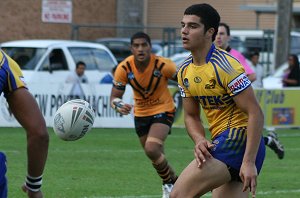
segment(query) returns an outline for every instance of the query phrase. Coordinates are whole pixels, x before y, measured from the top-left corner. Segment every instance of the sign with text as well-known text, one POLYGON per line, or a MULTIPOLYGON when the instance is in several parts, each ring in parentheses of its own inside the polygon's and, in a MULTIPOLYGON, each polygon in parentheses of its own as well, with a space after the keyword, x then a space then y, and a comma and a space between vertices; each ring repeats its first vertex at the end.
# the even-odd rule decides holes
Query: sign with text
POLYGON ((70 0, 43 0, 42 3, 42 22, 51 23, 71 23, 72 21, 72 1, 70 0))

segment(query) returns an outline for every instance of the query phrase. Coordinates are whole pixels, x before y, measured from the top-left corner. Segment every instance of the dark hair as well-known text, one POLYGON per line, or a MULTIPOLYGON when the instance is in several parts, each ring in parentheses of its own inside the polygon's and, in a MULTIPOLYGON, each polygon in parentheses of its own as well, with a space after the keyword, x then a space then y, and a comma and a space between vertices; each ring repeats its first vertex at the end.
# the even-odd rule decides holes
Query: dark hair
POLYGON ((227 35, 230 36, 230 28, 228 24, 222 22, 219 24, 219 28, 221 26, 225 27, 227 35))
POLYGON ((185 10, 184 15, 195 15, 199 17, 200 18, 200 22, 204 24, 205 32, 210 28, 214 28, 215 31, 212 37, 212 41, 214 41, 217 34, 220 20, 220 16, 216 10, 216 9, 211 6, 211 5, 204 3, 202 4, 195 4, 189 7, 185 10))
POLYGON ((289 54, 289 57, 292 57, 294 61, 294 66, 299 67, 299 60, 297 55, 295 54, 289 54))
POLYGON ((259 56, 260 55, 258 51, 255 51, 250 53, 250 58, 252 58, 254 56, 259 56))
POLYGON ((86 64, 82 61, 78 61, 76 64, 76 70, 79 66, 80 65, 84 65, 85 68, 86 66, 86 64))
POLYGON ((140 38, 144 38, 150 45, 151 47, 151 40, 148 34, 147 34, 143 32, 138 32, 134 34, 131 38, 131 44, 133 44, 133 40, 136 39, 140 38))

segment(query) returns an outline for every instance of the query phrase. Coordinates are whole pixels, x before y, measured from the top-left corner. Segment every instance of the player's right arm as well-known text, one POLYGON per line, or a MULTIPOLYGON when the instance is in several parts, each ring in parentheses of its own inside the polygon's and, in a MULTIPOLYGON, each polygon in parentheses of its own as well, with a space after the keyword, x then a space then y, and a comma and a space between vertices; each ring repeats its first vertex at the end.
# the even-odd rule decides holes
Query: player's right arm
POLYGON ((213 146, 210 141, 205 138, 205 130, 202 124, 200 116, 200 106, 198 101, 197 101, 192 97, 187 97, 183 99, 184 119, 186 128, 190 137, 191 137, 195 144, 194 151, 195 158, 198 164, 198 167, 201 167, 202 163, 204 163, 207 159, 212 157, 209 151, 212 146, 213 146))
POLYGON ((132 106, 131 104, 127 104, 122 101, 122 98, 124 94, 125 90, 120 90, 115 87, 113 87, 111 91, 110 101, 111 107, 121 114, 124 115, 128 115, 130 112, 132 108, 132 106))
POLYGON ((48 151, 49 138, 46 126, 45 121, 33 96, 29 93, 27 89, 23 88, 18 88, 18 89, 9 94, 7 98, 7 101, 11 110, 15 117, 25 130, 27 137, 27 156, 28 160, 27 165, 27 171, 26 183, 22 187, 23 191, 26 192, 29 198, 41 198, 43 197, 42 193, 40 189, 42 182, 42 177, 47 157, 48 151), (35 180, 28 181, 32 179, 35 180))

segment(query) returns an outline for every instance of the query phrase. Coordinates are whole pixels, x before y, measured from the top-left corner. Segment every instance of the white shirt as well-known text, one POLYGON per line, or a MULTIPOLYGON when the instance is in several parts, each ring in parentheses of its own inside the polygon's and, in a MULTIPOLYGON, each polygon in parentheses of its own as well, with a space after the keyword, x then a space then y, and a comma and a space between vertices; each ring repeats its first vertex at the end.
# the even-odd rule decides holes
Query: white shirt
POLYGON ((70 94, 74 96, 83 96, 84 94, 80 84, 83 83, 88 83, 88 79, 85 75, 84 73, 82 76, 78 76, 76 72, 74 70, 73 72, 69 74, 66 80, 66 83, 73 83, 73 86, 72 90, 70 94))
POLYGON ((256 75, 256 79, 255 81, 251 83, 254 89, 255 88, 263 88, 263 82, 262 80, 264 76, 264 70, 262 65, 261 64, 253 65, 253 64, 250 60, 249 62, 249 66, 252 68, 256 75))

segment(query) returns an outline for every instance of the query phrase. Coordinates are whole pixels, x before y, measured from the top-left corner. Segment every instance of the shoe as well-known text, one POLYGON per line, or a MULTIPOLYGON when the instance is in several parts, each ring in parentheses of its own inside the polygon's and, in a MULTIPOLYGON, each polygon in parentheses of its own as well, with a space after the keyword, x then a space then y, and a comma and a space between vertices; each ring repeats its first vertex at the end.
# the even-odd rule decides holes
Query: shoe
POLYGON ((279 159, 283 159, 284 157, 284 149, 283 145, 279 142, 277 135, 274 131, 270 131, 267 136, 268 137, 272 140, 271 141, 268 145, 277 155, 279 159))
POLYGON ((173 186, 173 184, 164 184, 163 186, 162 184, 162 189, 163 193, 162 198, 169 198, 169 196, 172 190, 173 186))

